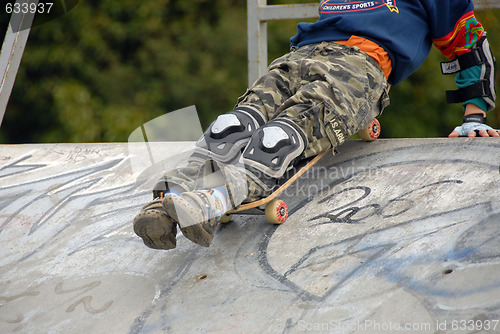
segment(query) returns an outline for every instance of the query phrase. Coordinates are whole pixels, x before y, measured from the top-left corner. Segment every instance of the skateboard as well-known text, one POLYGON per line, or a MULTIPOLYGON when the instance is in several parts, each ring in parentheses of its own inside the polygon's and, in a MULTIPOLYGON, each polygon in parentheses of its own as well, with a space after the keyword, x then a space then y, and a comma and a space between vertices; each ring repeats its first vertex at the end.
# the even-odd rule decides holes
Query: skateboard
MULTIPOLYGON (((284 177, 278 183, 278 188, 268 196, 259 200, 242 204, 239 207, 229 211, 220 218, 219 222, 224 224, 230 222, 233 214, 264 215, 269 223, 274 224, 281 224, 285 222, 288 217, 288 207, 285 201, 278 198, 278 196, 297 180, 327 154, 331 150, 327 150, 312 158, 302 160, 284 177)), ((381 129, 378 119, 373 119, 371 123, 364 129, 357 133, 361 140, 368 141, 374 141, 379 137, 381 129)))

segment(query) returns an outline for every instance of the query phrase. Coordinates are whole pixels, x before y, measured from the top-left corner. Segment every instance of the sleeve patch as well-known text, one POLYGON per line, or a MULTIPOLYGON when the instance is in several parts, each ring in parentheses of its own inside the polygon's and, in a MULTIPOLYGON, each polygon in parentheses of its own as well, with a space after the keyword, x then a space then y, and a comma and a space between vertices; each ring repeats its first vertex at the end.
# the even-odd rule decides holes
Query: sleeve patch
POLYGON ((442 38, 434 39, 433 42, 436 48, 445 56, 449 59, 453 59, 457 56, 469 52, 476 42, 478 40, 484 35, 484 29, 475 17, 473 12, 471 11, 460 18, 451 32, 442 38))

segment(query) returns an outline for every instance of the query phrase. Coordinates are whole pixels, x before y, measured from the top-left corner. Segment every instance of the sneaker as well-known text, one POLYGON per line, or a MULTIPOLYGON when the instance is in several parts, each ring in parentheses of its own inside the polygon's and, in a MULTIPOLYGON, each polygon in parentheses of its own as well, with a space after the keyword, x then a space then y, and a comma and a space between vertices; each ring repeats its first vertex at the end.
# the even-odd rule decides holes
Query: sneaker
POLYGON ((163 249, 168 250, 176 247, 176 238, 177 230, 176 225, 169 216, 163 207, 161 198, 144 206, 139 214, 135 218, 133 222, 134 231, 138 236, 142 238, 145 245, 150 248, 157 249, 163 249))
POLYGON ((199 190, 191 192, 185 192, 178 196, 167 194, 163 200, 163 206, 170 217, 179 224, 181 231, 186 238, 193 242, 206 247, 209 247, 215 234, 218 221, 221 215, 225 213, 226 204, 221 202, 217 197, 213 195, 213 189, 211 190, 199 190))

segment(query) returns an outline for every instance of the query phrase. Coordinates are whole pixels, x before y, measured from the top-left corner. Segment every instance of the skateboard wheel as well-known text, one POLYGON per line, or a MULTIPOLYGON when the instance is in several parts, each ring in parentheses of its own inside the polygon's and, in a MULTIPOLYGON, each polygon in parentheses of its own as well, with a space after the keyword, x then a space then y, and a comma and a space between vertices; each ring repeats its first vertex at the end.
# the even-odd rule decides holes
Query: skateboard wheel
POLYGON ((223 214, 219 220, 219 223, 224 224, 228 223, 232 220, 233 216, 232 214, 224 214, 224 216, 223 214))
POLYGON ((268 222, 272 224, 280 224, 284 223, 288 216, 288 208, 286 204, 283 200, 273 200, 267 204, 265 208, 265 215, 268 222))
POLYGON ((381 128, 380 124, 378 120, 374 118, 370 124, 369 123, 368 127, 358 132, 359 137, 363 140, 366 141, 373 141, 377 139, 380 136, 381 128))

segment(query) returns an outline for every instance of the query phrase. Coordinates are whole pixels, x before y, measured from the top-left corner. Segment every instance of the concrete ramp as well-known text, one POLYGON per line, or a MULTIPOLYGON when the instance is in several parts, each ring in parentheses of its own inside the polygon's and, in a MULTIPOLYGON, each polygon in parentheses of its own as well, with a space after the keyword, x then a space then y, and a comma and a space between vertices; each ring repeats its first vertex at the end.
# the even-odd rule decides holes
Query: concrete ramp
MULTIPOLYGON (((0 146, 0 333, 454 333, 500 333, 500 142, 495 139, 415 139, 409 140, 381 140, 371 143, 349 140, 335 157, 329 155, 285 193, 292 214, 282 226, 269 225, 263 216, 235 216, 233 222, 220 228, 210 249, 194 245, 179 235, 178 247, 171 251, 157 251, 146 248, 132 230, 131 221, 143 203, 150 200, 150 190, 158 175, 151 169, 138 174, 131 171, 127 144, 75 144, 0 146)), ((155 148, 176 156, 194 143, 169 143, 155 148)))

